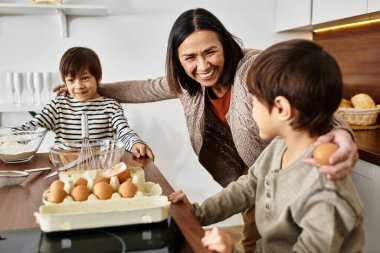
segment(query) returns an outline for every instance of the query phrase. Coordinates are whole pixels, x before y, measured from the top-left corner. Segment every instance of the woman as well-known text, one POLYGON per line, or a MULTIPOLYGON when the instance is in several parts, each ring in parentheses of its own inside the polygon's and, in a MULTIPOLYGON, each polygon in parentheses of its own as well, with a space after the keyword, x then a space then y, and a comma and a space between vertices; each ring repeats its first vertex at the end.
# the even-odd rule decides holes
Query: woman
MULTIPOLYGON (((255 50, 243 50, 238 39, 228 32, 221 22, 211 13, 204 9, 194 9, 185 12, 178 17, 171 30, 168 41, 166 64, 166 78, 159 78, 142 81, 127 81, 100 86, 99 92, 106 96, 114 98, 123 103, 151 102, 175 98, 179 98, 183 106, 187 125, 192 146, 201 163, 219 184, 224 187, 245 173, 268 143, 262 140, 259 136, 257 126, 251 115, 252 106, 250 97, 245 81, 247 71, 259 52, 255 50)), ((328 174, 330 178, 338 178, 343 177, 349 173, 358 158, 356 146, 353 142, 349 131, 338 128, 350 129, 341 122, 336 120, 335 129, 319 140, 324 142, 331 141, 335 142, 341 147, 331 159, 333 166, 321 167, 321 172, 328 174)), ((244 213, 243 246, 246 252, 253 252, 258 235, 254 225, 254 209, 252 208, 244 213)))

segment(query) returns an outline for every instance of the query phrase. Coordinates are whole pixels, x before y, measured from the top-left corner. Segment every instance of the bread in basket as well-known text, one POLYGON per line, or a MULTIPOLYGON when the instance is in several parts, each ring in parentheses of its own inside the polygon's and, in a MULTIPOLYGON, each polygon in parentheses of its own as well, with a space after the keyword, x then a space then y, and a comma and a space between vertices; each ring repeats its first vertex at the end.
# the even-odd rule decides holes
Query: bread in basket
POLYGON ((376 124, 376 121, 378 117, 380 110, 380 105, 375 106, 377 107, 371 108, 364 108, 366 109, 358 108, 339 108, 338 111, 342 118, 352 125, 371 125, 376 124))

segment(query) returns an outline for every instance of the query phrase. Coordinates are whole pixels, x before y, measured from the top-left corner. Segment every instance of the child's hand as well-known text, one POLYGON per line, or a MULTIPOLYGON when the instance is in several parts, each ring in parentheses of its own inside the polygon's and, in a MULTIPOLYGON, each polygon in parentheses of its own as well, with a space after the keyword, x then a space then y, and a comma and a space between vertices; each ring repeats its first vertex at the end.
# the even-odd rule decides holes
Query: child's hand
POLYGON ((154 157, 155 158, 153 153, 149 146, 146 145, 141 143, 137 143, 132 146, 132 150, 131 151, 136 158, 138 158, 148 156, 150 158, 154 161, 154 157))
POLYGON ((67 92, 67 88, 65 84, 59 84, 54 87, 53 88, 52 92, 55 92, 56 93, 56 97, 57 96, 61 95, 66 96, 67 92))
POLYGON ((172 193, 168 196, 168 200, 172 202, 174 204, 182 201, 187 207, 187 209, 188 207, 191 211, 192 207, 191 203, 188 199, 185 193, 181 190, 178 190, 172 193))
MULTIPOLYGON (((327 178, 332 179, 339 179, 344 177, 348 175, 352 170, 355 164, 358 159, 358 153, 356 145, 353 141, 350 134, 346 130, 342 129, 335 129, 327 134, 319 137, 316 144, 328 142, 334 143, 338 145, 338 150, 331 156, 329 160, 332 165, 326 165, 320 167, 320 172, 327 174, 327 178)), ((315 160, 311 158, 307 158, 303 160, 308 163, 316 165, 315 160)))
POLYGON ((208 230, 205 232, 205 236, 202 238, 202 242, 203 246, 204 246, 210 250, 217 252, 224 253, 232 253, 234 248, 232 239, 229 234, 228 234, 224 231, 222 229, 216 228, 211 229, 213 230, 208 230))

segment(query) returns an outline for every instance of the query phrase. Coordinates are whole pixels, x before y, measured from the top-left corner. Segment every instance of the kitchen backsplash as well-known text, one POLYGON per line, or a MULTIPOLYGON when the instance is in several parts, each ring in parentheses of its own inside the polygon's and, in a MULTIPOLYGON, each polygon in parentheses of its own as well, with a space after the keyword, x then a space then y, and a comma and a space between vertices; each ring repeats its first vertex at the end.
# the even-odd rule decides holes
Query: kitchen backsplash
POLYGON ((366 25, 349 28, 344 28, 337 30, 313 34, 313 40, 320 44, 336 58, 341 68, 344 85, 344 97, 349 99, 354 95, 358 93, 367 93, 375 100, 376 104, 380 104, 380 32, 380 23, 366 25))

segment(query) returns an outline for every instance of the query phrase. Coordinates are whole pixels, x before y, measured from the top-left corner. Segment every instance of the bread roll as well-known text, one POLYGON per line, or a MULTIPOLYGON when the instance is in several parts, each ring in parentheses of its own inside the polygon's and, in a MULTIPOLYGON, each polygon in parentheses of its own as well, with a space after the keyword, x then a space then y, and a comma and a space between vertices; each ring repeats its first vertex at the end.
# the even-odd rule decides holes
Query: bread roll
POLYGON ((361 93, 356 95, 351 98, 352 105, 356 108, 366 109, 371 108, 375 108, 375 103, 373 99, 367 94, 363 93, 361 93))
POLYGON ((341 101, 341 102, 339 106, 339 108, 351 108, 353 107, 351 101, 343 98, 341 101))

